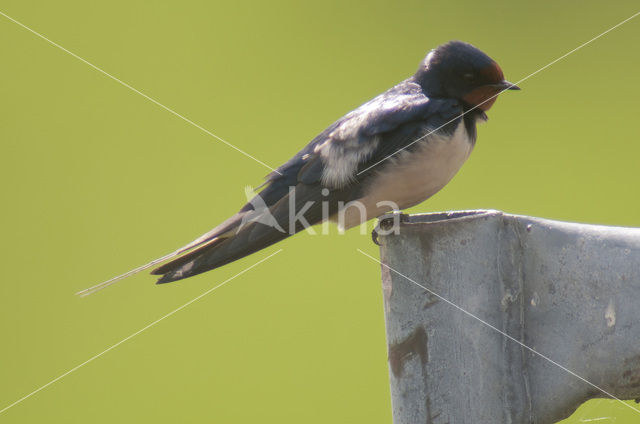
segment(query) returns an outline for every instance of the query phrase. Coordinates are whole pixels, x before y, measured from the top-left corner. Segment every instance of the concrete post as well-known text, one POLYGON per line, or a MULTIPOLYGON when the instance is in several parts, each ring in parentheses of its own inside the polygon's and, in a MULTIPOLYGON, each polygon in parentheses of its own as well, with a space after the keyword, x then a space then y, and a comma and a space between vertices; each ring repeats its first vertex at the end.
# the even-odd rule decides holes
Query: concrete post
POLYGON ((381 218, 377 232, 381 251, 383 290, 388 343, 393 414, 394 424, 441 423, 554 423, 569 416, 581 403, 591 398, 608 396, 584 380, 621 399, 640 398, 640 229, 576 224, 508 214, 497 211, 466 211, 407 216, 402 214, 399 234, 381 235, 391 224, 393 217, 381 218), (546 359, 521 345, 517 341, 543 355, 546 359), (422 285, 443 298, 430 293, 416 284, 422 285), (459 306, 475 318, 446 302, 459 306))

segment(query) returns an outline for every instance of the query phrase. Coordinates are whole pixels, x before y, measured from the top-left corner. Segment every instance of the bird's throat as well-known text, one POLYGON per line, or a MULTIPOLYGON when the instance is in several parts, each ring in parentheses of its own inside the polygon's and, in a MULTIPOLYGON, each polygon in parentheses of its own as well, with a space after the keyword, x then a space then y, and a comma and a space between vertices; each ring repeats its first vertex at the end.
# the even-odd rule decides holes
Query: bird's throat
POLYGON ((470 105, 478 108, 484 111, 488 111, 495 102, 500 91, 494 87, 490 86, 483 86, 475 89, 463 96, 463 100, 470 105))

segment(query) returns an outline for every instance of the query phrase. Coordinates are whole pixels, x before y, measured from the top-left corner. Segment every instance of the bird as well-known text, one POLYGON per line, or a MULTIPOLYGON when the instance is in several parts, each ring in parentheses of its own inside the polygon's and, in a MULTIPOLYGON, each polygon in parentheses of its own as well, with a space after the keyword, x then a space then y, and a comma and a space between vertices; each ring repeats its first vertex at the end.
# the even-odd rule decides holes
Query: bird
POLYGON ((487 120, 487 113, 499 94, 507 90, 520 90, 518 86, 506 80, 498 63, 472 44, 456 40, 447 42, 431 50, 421 62, 415 74, 343 116, 310 141, 305 147, 267 176, 259 192, 233 216, 184 247, 135 269, 80 292, 86 295, 143 270, 159 265, 150 273, 159 276, 157 284, 169 283, 215 269, 263 249, 309 227, 327 220, 337 222, 340 228, 347 229, 394 210, 402 210, 423 202, 444 187, 454 176, 469 156, 477 140, 476 125, 487 120))

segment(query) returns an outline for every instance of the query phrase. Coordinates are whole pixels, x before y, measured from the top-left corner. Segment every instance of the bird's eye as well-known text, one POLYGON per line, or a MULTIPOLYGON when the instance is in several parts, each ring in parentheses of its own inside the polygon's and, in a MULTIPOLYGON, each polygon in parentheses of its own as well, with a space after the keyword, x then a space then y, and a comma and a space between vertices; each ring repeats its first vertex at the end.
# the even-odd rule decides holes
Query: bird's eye
POLYGON ((476 80, 476 76, 472 73, 467 73, 463 74, 463 79, 468 82, 473 82, 476 80))

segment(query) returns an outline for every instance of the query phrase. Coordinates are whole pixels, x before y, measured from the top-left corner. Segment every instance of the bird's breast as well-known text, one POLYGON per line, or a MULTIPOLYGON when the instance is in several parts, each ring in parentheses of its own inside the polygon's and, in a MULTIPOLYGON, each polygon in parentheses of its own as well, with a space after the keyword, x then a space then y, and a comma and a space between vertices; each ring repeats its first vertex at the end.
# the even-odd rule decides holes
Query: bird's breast
MULTIPOLYGON (((441 189, 452 179, 471 153, 473 144, 462 120, 451 136, 437 135, 433 134, 418 142, 411 151, 403 150, 379 165, 381 169, 372 176, 363 195, 358 201, 363 205, 367 212, 367 220, 381 215, 394 209, 405 209, 420 203, 433 195, 441 189)), ((361 214, 353 207, 351 210, 345 210, 343 228, 349 228, 362 223, 361 214)))

